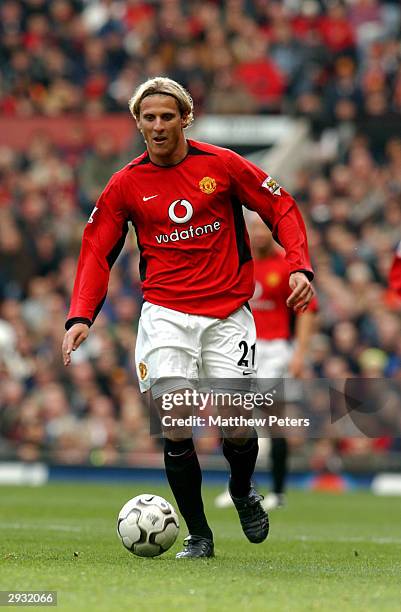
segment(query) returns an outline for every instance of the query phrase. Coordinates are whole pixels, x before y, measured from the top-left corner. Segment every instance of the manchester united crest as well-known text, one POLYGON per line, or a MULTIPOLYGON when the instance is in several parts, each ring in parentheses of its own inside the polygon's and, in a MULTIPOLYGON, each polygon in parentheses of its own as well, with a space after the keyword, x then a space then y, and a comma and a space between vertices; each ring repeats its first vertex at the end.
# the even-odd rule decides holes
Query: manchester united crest
POLYGON ((143 381, 145 380, 148 374, 148 370, 147 366, 144 362, 140 362, 138 365, 138 369, 140 380, 143 381))
POLYGON ((214 192, 216 188, 217 184, 215 179, 210 177, 206 176, 199 181, 199 186, 202 192, 206 194, 210 194, 214 192))

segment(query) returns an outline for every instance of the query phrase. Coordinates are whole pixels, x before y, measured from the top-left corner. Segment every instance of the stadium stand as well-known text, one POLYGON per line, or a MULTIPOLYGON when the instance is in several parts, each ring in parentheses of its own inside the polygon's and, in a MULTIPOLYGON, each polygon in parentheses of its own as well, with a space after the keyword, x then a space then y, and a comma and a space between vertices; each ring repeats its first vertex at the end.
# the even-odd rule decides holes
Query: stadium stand
MULTIPOLYGON (((388 274, 401 226, 401 36, 399 2, 290 0, 272 2, 236 0, 199 2, 159 1, 4 0, 0 5, 0 226, 0 436, 2 456, 32 461, 45 458, 58 463, 135 464, 137 454, 157 450, 157 440, 148 437, 148 418, 136 387, 133 352, 141 300, 137 252, 132 234, 112 273, 108 297, 88 342, 75 354, 72 368, 63 369, 60 348, 83 226, 96 198, 112 173, 142 149, 139 140, 113 139, 114 114, 125 126, 128 119, 127 101, 137 84, 147 77, 163 74, 179 80, 193 95, 198 114, 285 114, 307 118, 316 143, 331 133, 349 129, 349 146, 338 149, 335 159, 321 159, 297 172, 294 194, 307 221, 320 307, 320 330, 312 342, 308 377, 345 378, 350 375, 401 378, 401 352, 399 304, 387 289, 388 274), (18 146, 1 128, 12 121, 21 128, 18 146), (54 121, 71 120, 66 140, 54 133, 54 121), (26 137, 24 124, 39 120, 26 137)), ((320 467, 321 457, 331 453, 399 452, 399 443, 390 437, 379 442, 366 439, 363 444, 317 445, 308 460, 310 468, 320 467)), ((213 453, 217 445, 203 441, 204 448, 213 453)))

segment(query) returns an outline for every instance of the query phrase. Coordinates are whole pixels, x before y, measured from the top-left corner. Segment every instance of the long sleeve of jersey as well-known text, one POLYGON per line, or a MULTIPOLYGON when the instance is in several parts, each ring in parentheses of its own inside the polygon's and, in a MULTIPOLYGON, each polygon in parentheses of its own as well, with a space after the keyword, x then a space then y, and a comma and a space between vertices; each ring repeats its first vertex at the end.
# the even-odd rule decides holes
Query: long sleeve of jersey
POLYGON ((311 266, 308 250, 305 225, 298 208, 292 196, 273 179, 255 165, 236 154, 231 154, 229 172, 238 197, 242 204, 249 209, 258 213, 271 230, 274 238, 285 250, 290 272, 303 271, 311 281, 314 275, 311 266))
POLYGON ((74 323, 81 322, 91 325, 99 312, 106 297, 110 271, 124 244, 128 229, 128 221, 126 212, 123 205, 118 182, 113 177, 101 195, 89 219, 84 231, 69 313, 65 327, 69 329, 74 323))

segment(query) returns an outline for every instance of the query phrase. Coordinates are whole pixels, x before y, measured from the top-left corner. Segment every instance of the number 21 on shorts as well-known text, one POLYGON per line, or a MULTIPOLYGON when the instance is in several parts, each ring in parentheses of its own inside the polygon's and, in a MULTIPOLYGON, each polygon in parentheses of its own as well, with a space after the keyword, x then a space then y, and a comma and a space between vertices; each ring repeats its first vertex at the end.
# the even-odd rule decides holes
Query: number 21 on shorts
POLYGON ((247 368, 249 367, 254 368, 255 364, 255 360, 256 344, 252 344, 250 348, 245 340, 244 340, 239 342, 239 348, 241 352, 241 356, 237 364, 238 366, 247 368))

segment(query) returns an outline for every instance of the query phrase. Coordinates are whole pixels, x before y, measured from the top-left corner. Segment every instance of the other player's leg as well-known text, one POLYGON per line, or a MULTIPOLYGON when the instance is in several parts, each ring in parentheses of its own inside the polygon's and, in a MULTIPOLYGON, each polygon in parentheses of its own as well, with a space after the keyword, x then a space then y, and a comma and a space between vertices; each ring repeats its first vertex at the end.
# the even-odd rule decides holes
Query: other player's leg
MULTIPOLYGON (((281 403, 276 399, 274 406, 274 413, 278 418, 285 417, 285 394, 287 385, 288 365, 292 353, 292 349, 289 342, 285 340, 279 339, 277 340, 257 340, 257 348, 259 361, 258 376, 259 389, 263 392, 268 392, 281 381, 283 397, 281 403)), ((285 506, 285 486, 288 474, 288 459, 289 449, 287 439, 282 437, 282 433, 279 427, 272 425, 270 429, 270 449, 268 461, 268 472, 271 471, 272 485, 271 490, 265 497, 262 504, 266 511, 285 506)))
POLYGON ((271 439, 270 456, 270 466, 272 477, 272 490, 266 497, 263 502, 263 507, 267 510, 279 508, 285 506, 285 486, 288 470, 287 471, 288 453, 288 442, 286 438, 273 436, 271 439))

